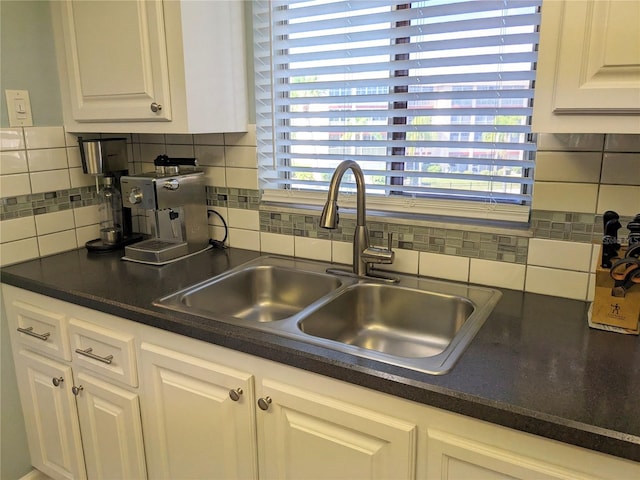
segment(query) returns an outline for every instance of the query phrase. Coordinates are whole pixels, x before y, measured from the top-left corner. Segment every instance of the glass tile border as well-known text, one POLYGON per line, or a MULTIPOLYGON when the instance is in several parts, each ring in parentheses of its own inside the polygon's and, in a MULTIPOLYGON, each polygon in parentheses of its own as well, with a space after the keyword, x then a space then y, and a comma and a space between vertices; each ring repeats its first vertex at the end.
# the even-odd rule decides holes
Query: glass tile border
POLYGON ((97 205, 99 201, 94 185, 63 190, 9 197, 0 198, 0 221, 32 216, 88 206, 97 205))

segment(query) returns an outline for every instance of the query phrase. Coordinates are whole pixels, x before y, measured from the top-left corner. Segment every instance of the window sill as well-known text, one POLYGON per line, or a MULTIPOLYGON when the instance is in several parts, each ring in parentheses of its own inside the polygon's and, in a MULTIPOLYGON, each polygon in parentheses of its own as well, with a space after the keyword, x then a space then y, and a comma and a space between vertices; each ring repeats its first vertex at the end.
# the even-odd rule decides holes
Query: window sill
MULTIPOLYGON (((401 199, 377 198, 367 196, 367 219, 371 222, 375 221, 393 224, 499 234, 533 238, 533 230, 529 224, 529 206, 489 205, 478 202, 422 201, 411 199, 401 199)), ((318 193, 265 190, 258 210, 282 213, 320 215, 326 199, 326 193, 318 193)), ((356 194, 340 194, 339 198, 340 214, 347 218, 355 218, 356 194)))
MULTIPOLYGON (((494 220, 489 221, 483 220, 479 223, 473 220, 463 221, 459 219, 445 219, 433 216, 413 214, 402 214, 397 212, 379 211, 367 208, 367 222, 382 222, 399 225, 408 225, 416 227, 427 227, 454 230, 461 230, 473 232, 515 236, 533 238, 533 229, 527 224, 514 225, 494 220)), ((321 215, 322 206, 303 203, 286 203, 270 201, 261 201, 258 211, 304 215, 321 215)), ((347 207, 340 207, 340 215, 350 219, 355 219, 355 209, 347 207)))

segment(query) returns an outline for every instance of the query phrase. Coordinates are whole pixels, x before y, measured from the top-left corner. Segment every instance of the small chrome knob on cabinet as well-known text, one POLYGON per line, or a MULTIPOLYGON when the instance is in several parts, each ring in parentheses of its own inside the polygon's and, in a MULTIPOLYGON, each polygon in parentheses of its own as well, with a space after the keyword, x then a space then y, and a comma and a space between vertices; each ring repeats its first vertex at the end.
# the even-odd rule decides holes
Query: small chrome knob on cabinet
POLYGON ((64 379, 63 377, 59 377, 57 378, 53 378, 52 381, 53 385, 56 387, 60 386, 64 379))
POLYGON ((72 392, 75 396, 79 395, 82 390, 83 392, 83 388, 84 389, 82 385, 78 385, 80 386, 73 386, 72 388, 72 392))
POLYGON ((272 399, 268 396, 267 397, 261 398, 257 401, 259 408, 264 411, 268 410, 271 403, 272 403, 272 399))
POLYGON ((162 105, 159 104, 155 102, 153 102, 152 104, 151 102, 150 108, 152 112, 156 113, 162 110, 162 105))
POLYGON ((229 391, 229 395, 232 401, 239 401, 242 394, 243 394, 243 390, 240 388, 235 388, 237 389, 232 389, 229 391))

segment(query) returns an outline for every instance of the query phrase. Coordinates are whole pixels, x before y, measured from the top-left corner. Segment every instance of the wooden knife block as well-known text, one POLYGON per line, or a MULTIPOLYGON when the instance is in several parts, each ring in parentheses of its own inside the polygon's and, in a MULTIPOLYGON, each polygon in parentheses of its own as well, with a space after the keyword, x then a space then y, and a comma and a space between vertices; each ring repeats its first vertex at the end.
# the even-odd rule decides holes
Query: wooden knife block
MULTIPOLYGON (((611 278, 609 269, 602 268, 599 260, 596 271, 596 279, 594 301, 589 313, 589 325, 593 328, 608 330, 622 333, 639 335, 640 331, 640 284, 635 285, 627 291, 625 297, 616 297, 611 294, 615 281, 611 278)), ((625 246, 619 252, 621 258, 625 253, 625 246)), ((601 259, 602 251, 597 259, 601 259)))

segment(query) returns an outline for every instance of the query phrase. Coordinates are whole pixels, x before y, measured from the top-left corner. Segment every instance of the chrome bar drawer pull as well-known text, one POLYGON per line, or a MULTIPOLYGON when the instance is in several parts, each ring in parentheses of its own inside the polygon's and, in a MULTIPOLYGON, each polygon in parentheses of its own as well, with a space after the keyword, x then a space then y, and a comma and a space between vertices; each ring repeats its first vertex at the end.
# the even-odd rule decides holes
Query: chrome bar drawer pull
POLYGON ((50 335, 50 333, 49 332, 41 334, 34 332, 32 326, 26 328, 18 327, 17 330, 18 332, 26 334, 44 341, 47 341, 50 335))
POLYGON ((109 355, 105 357, 102 357, 92 353, 92 348, 88 348, 84 350, 78 349, 74 351, 79 354, 90 358, 107 364, 111 364, 113 359, 113 355, 109 355))

